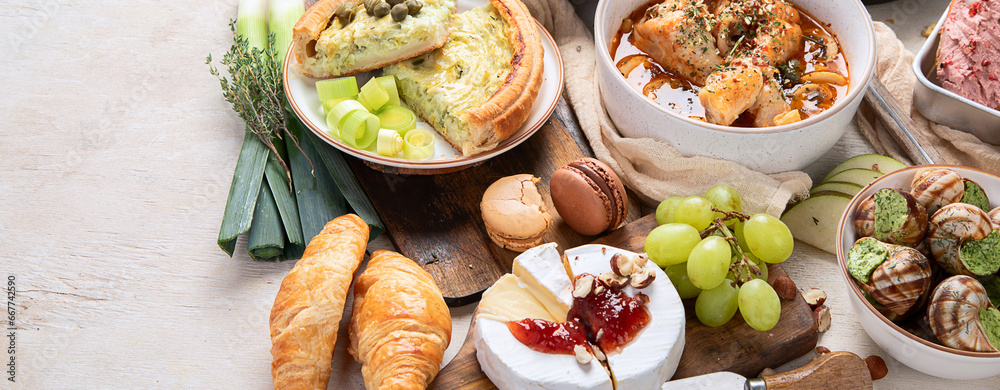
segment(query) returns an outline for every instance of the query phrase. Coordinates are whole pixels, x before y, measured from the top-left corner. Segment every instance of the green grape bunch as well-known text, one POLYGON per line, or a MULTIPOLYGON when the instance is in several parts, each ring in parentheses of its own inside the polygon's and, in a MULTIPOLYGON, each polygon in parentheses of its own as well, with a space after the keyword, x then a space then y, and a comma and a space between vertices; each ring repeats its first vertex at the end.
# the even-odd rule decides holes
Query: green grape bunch
POLYGON ((782 262, 789 258, 793 250, 794 240, 788 227, 779 219, 767 214, 746 215, 742 211, 742 200, 736 190, 726 185, 717 185, 707 190, 704 196, 672 197, 663 200, 656 209, 657 227, 648 234, 645 241, 645 249, 651 261, 663 268, 684 299, 696 298, 695 307, 696 316, 703 324, 715 327, 724 325, 739 312, 747 323, 756 330, 764 331, 773 328, 780 318, 780 300, 772 286, 767 283, 767 265, 782 262))

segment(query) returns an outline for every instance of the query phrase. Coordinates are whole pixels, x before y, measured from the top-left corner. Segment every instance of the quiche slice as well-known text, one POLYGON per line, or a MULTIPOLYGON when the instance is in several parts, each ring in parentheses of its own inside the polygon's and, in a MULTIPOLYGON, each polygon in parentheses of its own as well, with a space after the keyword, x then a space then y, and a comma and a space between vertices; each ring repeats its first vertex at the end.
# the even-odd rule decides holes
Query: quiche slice
POLYGON ((544 51, 536 23, 523 3, 518 0, 491 0, 491 3, 453 16, 451 31, 447 42, 440 48, 422 55, 384 67, 384 72, 397 77, 401 97, 422 119, 440 133, 444 139, 464 155, 469 156, 490 150, 517 131, 528 116, 542 81, 544 51))
POLYGON ((293 64, 293 69, 300 74, 315 77, 339 77, 376 69, 382 66, 419 55, 442 46, 447 39, 452 16, 455 11, 455 0, 420 0, 424 5, 418 12, 398 22, 389 16, 377 17, 366 12, 364 4, 359 0, 321 0, 308 9, 293 28, 294 53, 297 63, 293 64), (343 4, 354 7, 354 16, 346 25, 335 14, 343 4))

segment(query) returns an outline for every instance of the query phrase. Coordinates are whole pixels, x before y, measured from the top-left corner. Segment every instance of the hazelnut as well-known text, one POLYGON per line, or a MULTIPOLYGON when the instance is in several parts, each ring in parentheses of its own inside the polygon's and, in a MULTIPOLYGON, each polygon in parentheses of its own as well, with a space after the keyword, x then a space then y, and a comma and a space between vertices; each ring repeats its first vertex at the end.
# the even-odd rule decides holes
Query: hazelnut
POLYGON ((831 315, 830 311, 828 307, 824 305, 818 305, 814 310, 814 317, 816 321, 817 327, 818 332, 823 332, 827 331, 830 327, 831 323, 831 315))
POLYGON ((595 337, 595 340, 599 340, 602 338, 603 334, 603 328, 599 329, 595 337))
POLYGON ((779 297, 785 300, 794 300, 797 293, 796 287, 794 282, 789 277, 785 276, 778 276, 771 285, 779 297))
POLYGON ((610 264, 612 271, 617 275, 625 277, 629 276, 638 271, 635 266, 635 263, 629 258, 616 253, 612 256, 610 260, 610 264))
POLYGON ((635 288, 642 289, 648 287, 655 279, 655 274, 651 270, 647 269, 642 269, 642 271, 631 275, 630 285, 635 288))
POLYGON ((620 289, 628 285, 629 281, 629 277, 621 276, 611 272, 607 272, 600 275, 599 278, 604 283, 613 288, 620 289))
POLYGON ((594 277, 586 273, 577 279, 574 286, 574 290, 572 294, 575 298, 583 298, 589 295, 593 289, 594 283, 594 277))
POLYGON ((824 346, 817 346, 816 349, 816 353, 820 355, 825 354, 831 352, 830 349, 824 346))
POLYGON ((802 294, 806 302, 810 307, 815 309, 816 307, 824 304, 827 297, 827 295, 824 291, 817 288, 811 288, 802 294))
POLYGON ((587 350, 584 346, 580 345, 574 345, 574 353, 578 362, 581 364, 586 364, 590 362, 593 357, 587 350))
POLYGON ((632 259, 636 266, 640 269, 645 268, 646 265, 648 261, 649 257, 647 253, 641 253, 633 257, 632 259))
POLYGON ((601 294, 604 290, 604 285, 599 283, 594 286, 593 291, 594 294, 601 294))
POLYGON ((864 359, 869 371, 872 380, 878 380, 884 378, 888 373, 888 369, 886 364, 880 356, 876 355, 872 355, 864 359))

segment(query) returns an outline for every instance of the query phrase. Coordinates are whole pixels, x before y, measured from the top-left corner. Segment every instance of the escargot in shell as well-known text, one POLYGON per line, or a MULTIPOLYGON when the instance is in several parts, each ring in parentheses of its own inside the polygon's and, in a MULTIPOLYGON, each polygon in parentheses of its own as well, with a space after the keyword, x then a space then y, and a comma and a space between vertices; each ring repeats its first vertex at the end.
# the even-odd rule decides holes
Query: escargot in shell
POLYGON ((996 352, 1000 343, 1000 312, 991 303, 982 284, 972 277, 961 275, 956 275, 942 281, 934 291, 928 309, 928 317, 930 326, 938 340, 946 346, 966 351, 985 352, 996 352))
POLYGON ((915 197, 917 201, 923 205, 929 215, 933 215, 939 208, 945 205, 961 201, 964 195, 965 185, 961 176, 956 172, 952 170, 943 168, 930 168, 920 170, 916 173, 911 184, 910 193, 915 197))
POLYGON ((885 243, 871 237, 858 239, 849 251, 847 268, 862 290, 892 313, 882 313, 893 321, 911 314, 911 309, 921 307, 920 303, 928 294, 932 286, 933 272, 929 260, 917 250, 909 247, 885 243))
POLYGON ((885 188, 878 191, 860 204, 855 219, 855 226, 860 234, 865 237, 872 237, 887 243, 915 247, 923 241, 928 225, 928 216, 924 208, 910 193, 897 189, 885 188))
POLYGON ((994 230, 988 215, 976 206, 964 203, 953 203, 944 206, 930 218, 927 237, 931 253, 936 261, 948 272, 955 275, 983 276, 995 273, 1000 269, 1000 232, 994 230))

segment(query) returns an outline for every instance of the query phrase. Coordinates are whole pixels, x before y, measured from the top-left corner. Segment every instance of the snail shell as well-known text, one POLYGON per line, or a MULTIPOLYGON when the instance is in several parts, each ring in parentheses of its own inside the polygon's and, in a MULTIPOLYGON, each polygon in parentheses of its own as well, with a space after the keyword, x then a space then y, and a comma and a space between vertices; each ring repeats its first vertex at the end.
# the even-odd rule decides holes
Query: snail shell
POLYGON ((927 236, 931 253, 935 260, 948 272, 955 275, 962 275, 977 276, 972 273, 961 259, 960 249, 963 243, 970 241, 984 239, 992 232, 993 228, 987 214, 977 207, 963 203, 952 203, 941 208, 930 218, 927 236))
POLYGON ((994 352, 998 351, 997 347, 991 344, 980 320, 980 312, 982 308, 992 307, 984 288, 977 280, 968 276, 956 275, 942 281, 934 291, 928 310, 929 323, 936 337, 946 346, 962 350, 980 352, 994 352))
POLYGON ((925 256, 915 249, 905 246, 886 244, 889 249, 888 260, 873 271, 871 279, 872 289, 870 293, 873 298, 895 314, 902 316, 908 312, 920 299, 928 294, 932 286, 932 271, 931 264, 925 256))
POLYGON ((900 319, 912 313, 911 309, 924 301, 932 288, 933 271, 930 261, 921 253, 915 249, 904 246, 884 243, 873 238, 862 238, 855 243, 852 252, 858 250, 858 257, 848 254, 852 262, 859 261, 848 269, 856 269, 852 273, 861 289, 890 312, 887 313, 879 307, 881 313, 892 320, 900 319), (863 263, 874 264, 871 260, 883 261, 873 269, 867 281, 858 278, 854 273, 863 273, 867 266, 863 263))
POLYGON ((1000 206, 991 210, 988 214, 989 219, 992 226, 994 230, 1000 230, 1000 206))
POLYGON ((923 206, 910 193, 897 189, 884 188, 878 191, 860 204, 855 219, 855 227, 860 234, 865 237, 872 237, 887 243, 915 247, 922 242, 928 227, 928 216, 923 206), (889 207, 892 202, 903 200, 906 206, 889 207), (892 226, 892 220, 901 221, 898 227, 892 226), (888 210, 879 210, 886 206, 888 210))
POLYGON ((933 214, 942 206, 960 201, 964 194, 965 185, 961 176, 957 173, 949 169, 937 168, 931 168, 917 171, 911 184, 910 192, 925 209, 928 214, 933 214))

